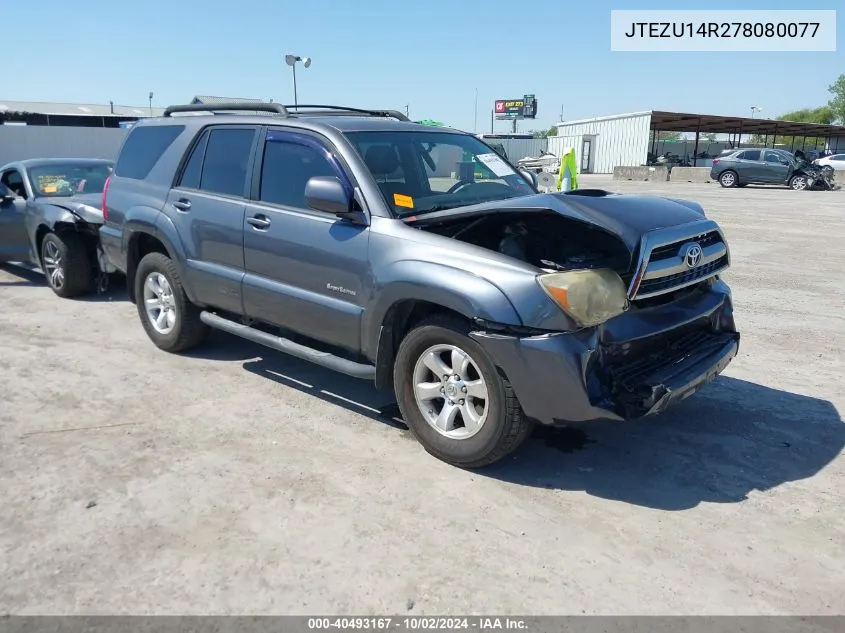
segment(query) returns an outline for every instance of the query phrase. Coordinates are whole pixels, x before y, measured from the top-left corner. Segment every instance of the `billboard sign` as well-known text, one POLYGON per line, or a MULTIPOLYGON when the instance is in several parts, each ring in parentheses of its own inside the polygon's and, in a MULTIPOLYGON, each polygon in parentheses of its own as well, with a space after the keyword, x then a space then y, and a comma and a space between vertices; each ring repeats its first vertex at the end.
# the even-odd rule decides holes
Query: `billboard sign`
POLYGON ((532 119, 536 117, 537 107, 537 101, 534 95, 527 95, 518 99, 510 99, 496 100, 494 104, 494 112, 497 119, 523 119, 528 118, 532 119))

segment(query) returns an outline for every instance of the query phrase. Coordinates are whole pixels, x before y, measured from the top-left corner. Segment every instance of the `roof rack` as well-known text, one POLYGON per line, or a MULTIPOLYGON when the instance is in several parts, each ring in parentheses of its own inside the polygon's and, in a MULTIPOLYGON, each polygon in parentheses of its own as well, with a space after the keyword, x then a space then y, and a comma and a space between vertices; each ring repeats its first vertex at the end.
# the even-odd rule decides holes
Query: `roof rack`
POLYGON ((329 105, 296 104, 298 105, 285 105, 284 108, 289 112, 304 109, 318 110, 309 114, 323 113, 321 111, 334 114, 343 115, 358 115, 362 114, 370 116, 379 117, 394 118, 401 121, 408 122, 411 120, 404 114, 395 110, 380 110, 364 109, 352 107, 329 105))
POLYGON ((169 117, 174 113, 204 112, 208 112, 212 113, 224 111, 265 112, 289 117, 289 113, 285 106, 279 103, 255 103, 233 102, 222 102, 213 104, 195 104, 173 105, 166 108, 163 114, 164 117, 169 117))

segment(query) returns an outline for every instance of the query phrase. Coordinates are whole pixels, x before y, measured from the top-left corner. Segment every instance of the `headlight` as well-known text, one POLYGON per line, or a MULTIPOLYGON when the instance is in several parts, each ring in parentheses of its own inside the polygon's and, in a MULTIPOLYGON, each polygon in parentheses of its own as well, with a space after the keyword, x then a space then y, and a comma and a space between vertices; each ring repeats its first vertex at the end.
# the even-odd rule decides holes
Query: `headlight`
POLYGON ((617 273, 609 269, 588 269, 538 275, 537 279, 541 286, 549 296, 554 301, 581 326, 589 326, 596 325, 624 312, 629 305, 625 285, 617 273))

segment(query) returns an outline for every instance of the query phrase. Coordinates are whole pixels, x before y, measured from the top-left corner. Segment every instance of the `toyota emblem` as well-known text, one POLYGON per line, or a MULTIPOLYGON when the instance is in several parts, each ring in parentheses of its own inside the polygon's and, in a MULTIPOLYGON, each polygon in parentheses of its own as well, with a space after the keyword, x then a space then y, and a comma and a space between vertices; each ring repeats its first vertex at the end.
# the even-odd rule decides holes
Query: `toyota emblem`
POLYGON ((693 242, 684 246, 681 253, 681 257, 688 268, 695 268, 702 261, 703 253, 701 246, 697 243, 693 242))

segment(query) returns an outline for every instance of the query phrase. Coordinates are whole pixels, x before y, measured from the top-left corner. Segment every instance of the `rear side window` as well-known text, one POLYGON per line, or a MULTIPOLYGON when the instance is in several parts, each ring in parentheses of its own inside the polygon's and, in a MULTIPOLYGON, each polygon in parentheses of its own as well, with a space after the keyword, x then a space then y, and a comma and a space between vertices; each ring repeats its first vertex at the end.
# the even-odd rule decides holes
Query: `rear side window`
POLYGON ((185 128, 181 125, 164 125, 162 126, 137 126, 132 129, 122 148, 115 167, 115 174, 120 177, 136 179, 145 179, 161 156, 185 128))
POLYGON ((758 161, 760 160, 761 152, 760 150, 747 150, 738 154, 737 158, 744 160, 758 161))
POLYGON ((202 164, 208 141, 209 132, 206 130, 194 147, 190 157, 183 171, 180 182, 180 186, 195 189, 199 189, 201 176, 202 164))
MULTIPOLYGON (((247 170, 256 130, 251 128, 234 129, 233 128, 211 129, 206 142, 199 185, 199 189, 209 192, 235 196, 245 196, 247 170)), ((192 156, 186 168, 191 168, 195 157, 192 156)), ((196 150, 202 149, 203 145, 202 140, 196 150)))

